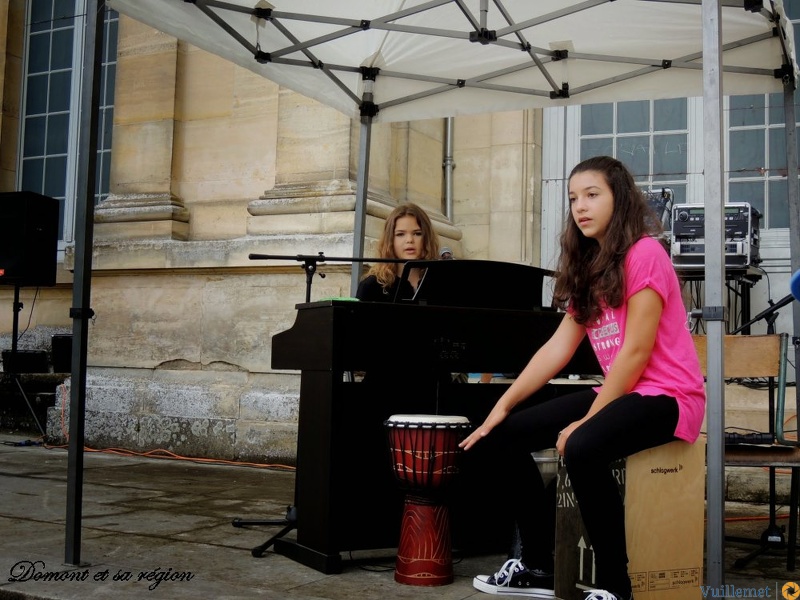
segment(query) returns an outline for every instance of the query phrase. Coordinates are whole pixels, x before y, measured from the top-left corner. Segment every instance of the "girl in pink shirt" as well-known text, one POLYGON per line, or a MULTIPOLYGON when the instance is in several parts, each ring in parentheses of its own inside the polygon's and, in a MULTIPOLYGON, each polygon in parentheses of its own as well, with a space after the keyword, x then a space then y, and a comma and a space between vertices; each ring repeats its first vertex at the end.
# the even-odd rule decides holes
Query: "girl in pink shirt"
POLYGON ((631 582, 628 575, 623 502, 609 465, 616 460, 677 439, 694 442, 698 437, 705 409, 704 381, 686 320, 679 282, 665 248, 652 236, 650 210, 627 167, 614 158, 603 156, 585 160, 575 167, 569 177, 570 214, 561 237, 561 251, 553 302, 566 313, 554 335, 541 347, 485 419, 460 445, 467 451, 485 436, 508 447, 509 462, 504 468, 503 484, 507 486, 519 529, 522 557, 507 561, 495 575, 478 575, 473 582, 476 589, 493 594, 553 598, 554 508, 530 452, 555 447, 564 460, 595 555, 598 590, 589 590, 587 600, 632 600, 631 582), (512 411, 562 371, 587 334, 605 376, 601 386, 512 411))

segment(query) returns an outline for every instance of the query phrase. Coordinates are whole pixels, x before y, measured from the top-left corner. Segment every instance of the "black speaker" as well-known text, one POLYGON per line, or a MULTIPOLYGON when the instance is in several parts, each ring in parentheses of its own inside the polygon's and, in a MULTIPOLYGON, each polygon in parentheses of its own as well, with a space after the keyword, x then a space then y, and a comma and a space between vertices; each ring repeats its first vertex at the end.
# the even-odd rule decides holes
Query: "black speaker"
POLYGON ((73 334, 58 334, 52 336, 52 350, 51 354, 54 373, 69 373, 71 370, 72 346, 73 334))
POLYGON ((57 251, 59 226, 59 200, 32 192, 23 191, 0 193, 0 285, 15 285, 31 287, 52 286, 56 284, 57 251))

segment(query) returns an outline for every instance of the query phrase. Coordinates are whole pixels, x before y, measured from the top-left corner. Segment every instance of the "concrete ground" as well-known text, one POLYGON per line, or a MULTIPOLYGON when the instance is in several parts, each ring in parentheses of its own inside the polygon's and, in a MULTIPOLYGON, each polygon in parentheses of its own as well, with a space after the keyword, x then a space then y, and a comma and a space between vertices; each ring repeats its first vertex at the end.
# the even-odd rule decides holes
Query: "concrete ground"
MULTIPOLYGON (((372 600, 435 598, 450 600, 488 597, 471 587, 474 574, 495 572, 506 558, 501 555, 455 557, 455 583, 438 587, 407 586, 394 582, 394 558, 391 551, 359 553, 345 557, 343 573, 328 576, 270 551, 258 559, 249 552, 278 531, 278 527, 232 527, 232 518, 282 518, 293 499, 293 471, 241 465, 207 464, 172 458, 168 459, 95 452, 85 452, 82 519, 77 548, 73 542, 69 555, 80 558, 81 566, 65 565, 67 535, 65 530, 68 454, 65 449, 28 445, 29 437, 0 433, 0 599, 153 599, 208 598, 221 599, 372 600)), ((768 596, 781 598, 780 589, 787 581, 800 580, 800 571, 787 572, 785 552, 773 550, 736 569, 733 562, 755 548, 749 544, 727 543, 725 589, 713 597, 735 596, 740 588, 768 590, 768 596)), ((767 505, 729 502, 728 534, 759 537, 766 527, 767 505)), ((787 524, 785 507, 779 508, 779 525, 787 524)), ((668 593, 658 598, 670 600, 668 593)))

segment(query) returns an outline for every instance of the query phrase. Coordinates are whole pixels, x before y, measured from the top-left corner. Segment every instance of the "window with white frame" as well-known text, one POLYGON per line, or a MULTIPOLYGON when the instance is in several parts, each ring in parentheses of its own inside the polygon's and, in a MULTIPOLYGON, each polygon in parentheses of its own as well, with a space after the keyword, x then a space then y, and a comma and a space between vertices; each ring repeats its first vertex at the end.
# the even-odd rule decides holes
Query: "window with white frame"
POLYGON ((544 150, 542 215, 543 231, 541 249, 543 267, 554 268, 559 246, 558 239, 567 209, 566 177, 573 166, 582 160, 593 156, 606 155, 614 156, 627 165, 642 190, 660 190, 667 187, 673 191, 673 204, 686 203, 697 188, 699 180, 702 140, 702 126, 697 126, 702 109, 699 99, 678 98, 583 105, 544 110, 545 139, 556 142, 544 150), (550 133, 560 131, 561 135, 550 133))
POLYGON ((576 162, 593 156, 604 155, 614 156, 627 165, 642 189, 672 188, 674 195, 674 203, 685 202, 688 167, 688 142, 687 99, 677 99, 632 101, 587 105, 580 108, 580 154, 576 162))
MULTIPOLYGON (((782 93, 770 94, 741 95, 728 97, 728 162, 727 179, 728 187, 727 202, 748 202, 761 213, 760 228, 767 230, 789 229, 789 217, 787 195, 787 163, 784 97, 782 93)), ((784 6, 788 18, 792 20, 795 41, 800 35, 800 0, 784 0, 784 6)), ((797 105, 797 92, 793 105, 797 105)))
MULTIPOLYGON (((28 0, 25 25, 25 50, 18 178, 19 189, 38 193, 58 199, 61 203, 60 220, 59 251, 73 239, 77 152, 80 130, 81 73, 86 7, 85 0, 28 0)), ((95 200, 99 201, 108 195, 116 61, 118 14, 106 9, 104 17, 105 26, 98 140, 98 153, 95 200)))

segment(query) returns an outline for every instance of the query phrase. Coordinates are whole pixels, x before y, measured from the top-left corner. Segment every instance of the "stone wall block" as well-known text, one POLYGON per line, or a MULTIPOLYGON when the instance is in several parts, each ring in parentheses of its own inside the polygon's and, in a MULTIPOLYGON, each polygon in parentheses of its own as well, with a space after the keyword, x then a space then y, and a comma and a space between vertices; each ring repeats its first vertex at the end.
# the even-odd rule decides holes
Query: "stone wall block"
POLYGON ((142 447, 164 449, 177 454, 187 456, 234 457, 236 422, 231 419, 189 419, 157 415, 146 415, 141 417, 139 441, 142 447))
POLYGON ((299 411, 299 394, 290 395, 278 393, 265 389, 251 389, 241 396, 239 417, 243 421, 288 422, 297 422, 299 411))
POLYGON ((292 466, 296 466, 297 438, 297 424, 253 421, 242 421, 239 425, 239 434, 236 439, 235 452, 238 460, 260 463, 277 464, 292 466))
POLYGON ((247 117, 194 120, 176 123, 174 161, 172 173, 173 181, 173 192, 190 203, 232 199, 237 200, 257 197, 264 189, 274 185, 275 175, 276 146, 272 143, 265 143, 265 140, 274 140, 276 136, 274 120, 259 115, 247 117))
POLYGON ((118 196, 135 198, 139 195, 156 194, 163 196, 170 196, 171 170, 173 148, 174 124, 172 120, 159 120, 155 121, 125 124, 115 123, 113 142, 113 158, 111 166, 111 192, 118 196), (148 149, 143 153, 142 148, 148 149))
POLYGON ((276 172, 276 184, 307 182, 332 179, 349 178, 350 134, 351 122, 349 118, 336 110, 286 89, 281 88, 279 97, 276 172))
POLYGON ((85 416, 85 432, 84 436, 89 446, 96 448, 120 447, 138 450, 143 449, 140 438, 139 416, 122 412, 98 411, 87 410, 85 416))

